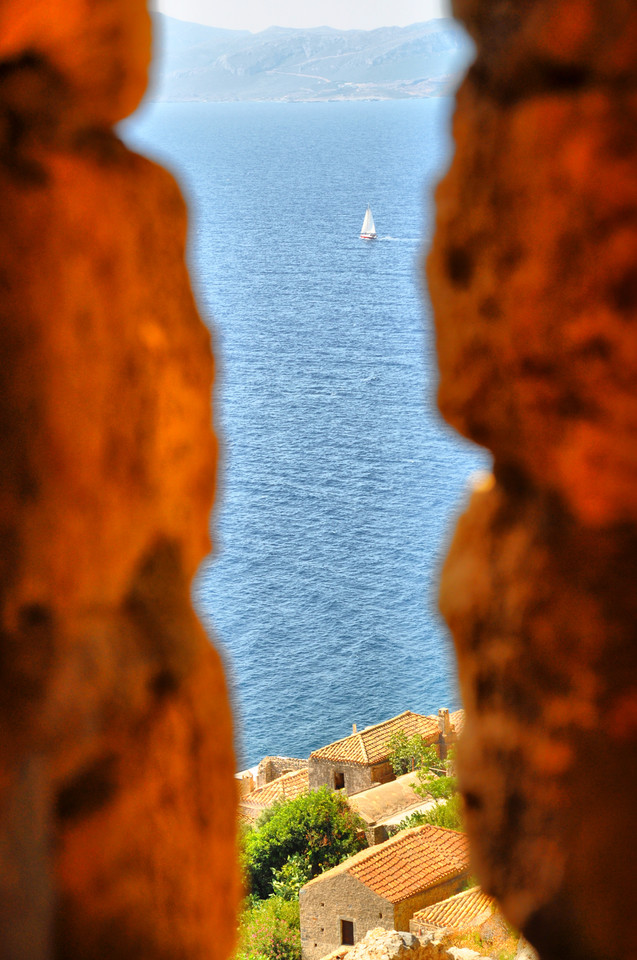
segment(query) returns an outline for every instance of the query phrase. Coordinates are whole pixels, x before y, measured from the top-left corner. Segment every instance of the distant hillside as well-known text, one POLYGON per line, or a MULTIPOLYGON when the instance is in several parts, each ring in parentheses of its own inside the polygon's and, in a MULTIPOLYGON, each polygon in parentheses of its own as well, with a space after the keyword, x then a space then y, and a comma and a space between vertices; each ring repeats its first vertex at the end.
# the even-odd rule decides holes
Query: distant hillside
POLYGON ((451 19, 440 19, 404 27, 389 27, 368 31, 341 31, 326 27, 303 30, 274 27, 257 34, 212 28, 156 14, 157 57, 155 81, 150 99, 179 101, 186 100, 228 101, 247 100, 299 100, 389 99, 436 96, 449 92, 472 56, 470 42, 460 27, 451 19))

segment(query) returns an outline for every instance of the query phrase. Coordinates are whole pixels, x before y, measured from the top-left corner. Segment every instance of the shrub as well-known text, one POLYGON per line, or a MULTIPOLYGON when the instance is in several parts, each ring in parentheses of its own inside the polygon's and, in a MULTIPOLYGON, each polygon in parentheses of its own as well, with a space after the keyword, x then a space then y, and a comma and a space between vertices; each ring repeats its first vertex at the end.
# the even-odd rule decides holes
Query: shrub
POLYGON ((444 803, 439 803, 436 807, 424 812, 416 812, 409 815, 399 823, 397 830, 401 830, 426 824, 463 831, 461 799, 459 794, 455 793, 444 803))
POLYGON ((301 960, 301 952, 299 910, 298 902, 292 902, 273 896, 267 900, 249 904, 241 915, 239 929, 239 944, 236 956, 238 960, 301 960))
POLYGON ((273 882, 281 882, 289 886, 294 871, 301 874, 306 880, 339 863, 367 845, 364 836, 364 824, 350 808, 345 798, 324 787, 289 801, 276 804, 265 813, 245 839, 244 858, 246 878, 254 895, 261 899, 267 898, 273 891, 273 882), (295 865, 289 867, 287 874, 281 875, 282 870, 293 857, 295 865))
POLYGON ((456 830, 464 830, 462 818, 462 807, 460 794, 456 793, 443 804, 439 804, 434 808, 425 812, 423 822, 438 826, 456 830))

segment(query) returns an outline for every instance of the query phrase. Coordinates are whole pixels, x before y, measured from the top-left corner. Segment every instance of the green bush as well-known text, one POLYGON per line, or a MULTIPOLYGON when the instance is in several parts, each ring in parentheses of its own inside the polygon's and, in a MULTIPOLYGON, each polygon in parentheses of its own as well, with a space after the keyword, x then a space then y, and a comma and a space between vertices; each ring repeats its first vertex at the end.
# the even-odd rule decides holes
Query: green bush
POLYGON ((460 794, 456 793, 443 804, 439 804, 424 814, 424 823, 456 830, 464 830, 462 818, 462 807, 460 794))
POLYGON ((298 902, 292 902, 273 896, 267 900, 249 903, 240 918, 239 935, 239 944, 236 956, 238 960, 301 960, 301 952, 299 910, 298 902))
POLYGON ((409 739, 404 731, 397 731, 389 740, 387 744, 390 750, 389 760, 392 766, 393 772, 397 776, 416 770, 424 770, 428 772, 431 766, 439 765, 440 761, 434 747, 429 744, 422 735, 417 734, 409 739))
POLYGON ((416 812, 403 819, 398 826, 398 830, 401 830, 426 824, 462 831, 463 829, 461 799, 459 794, 455 793, 444 803, 439 803, 436 807, 424 812, 416 812))
POLYGON ((324 787, 289 801, 276 804, 262 815, 255 827, 245 838, 244 851, 244 870, 251 892, 261 900, 273 894, 273 884, 280 881, 287 887, 301 876, 306 880, 314 877, 365 847, 364 824, 350 808, 345 798, 324 787), (295 858, 287 873, 280 874, 291 858, 295 858), (291 875, 296 872, 296 879, 291 875))

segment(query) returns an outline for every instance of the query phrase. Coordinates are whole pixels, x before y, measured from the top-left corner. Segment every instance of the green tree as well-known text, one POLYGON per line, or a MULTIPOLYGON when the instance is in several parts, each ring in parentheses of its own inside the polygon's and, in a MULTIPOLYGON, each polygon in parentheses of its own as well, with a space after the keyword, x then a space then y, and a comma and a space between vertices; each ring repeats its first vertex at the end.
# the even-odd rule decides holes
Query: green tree
MULTIPOLYGON (((441 761, 432 747, 428 747, 421 755, 422 761, 416 771, 418 782, 413 785, 414 792, 424 799, 431 797, 439 801, 437 806, 428 811, 413 813, 400 822, 398 830, 421 825, 427 823, 459 830, 463 830, 462 817, 462 806, 455 775, 450 775, 443 770, 455 771, 455 752, 451 749, 445 763, 441 761), (442 799, 448 802, 441 803, 442 799)), ((397 764, 409 756, 417 757, 416 745, 403 734, 393 738, 396 743, 395 759, 397 764)))
POLYGON ((451 749, 445 763, 441 761, 432 747, 424 758, 423 762, 417 770, 418 783, 413 786, 414 791, 423 798, 430 796, 438 800, 452 798, 457 792, 457 781, 455 775, 450 775, 448 771, 455 771, 455 752, 451 749))
POLYGON ((286 900, 293 900, 298 899, 299 889, 311 878, 307 862, 298 854, 293 854, 273 877, 272 882, 273 894, 286 900))
POLYGON ((394 774, 398 776, 415 770, 424 769, 428 771, 433 766, 439 765, 440 761, 434 747, 430 745, 422 735, 417 734, 410 738, 402 730, 392 735, 387 744, 390 750, 389 758, 394 774))
POLYGON ((457 793, 457 783, 455 777, 443 776, 438 777, 434 776, 420 779, 420 783, 414 787, 415 792, 424 797, 429 795, 435 799, 449 799, 457 793))
POLYGON ((280 880, 280 872, 290 859, 296 857, 296 865, 308 879, 337 864, 366 846, 363 823, 351 809, 345 798, 324 787, 289 801, 276 804, 265 813, 245 839, 244 854, 245 873, 252 893, 261 900, 273 894, 273 881, 280 880))

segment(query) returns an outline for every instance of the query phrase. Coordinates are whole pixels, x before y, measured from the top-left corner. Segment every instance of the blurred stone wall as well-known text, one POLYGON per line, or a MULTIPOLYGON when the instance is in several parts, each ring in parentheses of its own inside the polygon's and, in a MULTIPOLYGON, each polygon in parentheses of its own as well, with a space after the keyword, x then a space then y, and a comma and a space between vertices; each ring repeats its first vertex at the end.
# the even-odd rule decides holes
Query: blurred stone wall
POLYGON ((467 723, 459 751, 459 770, 475 866, 483 888, 497 896, 509 920, 522 929, 546 960, 620 958, 632 953, 637 934, 636 843, 637 607, 637 7, 629 0, 455 0, 454 7, 477 43, 477 58, 458 94, 454 126, 456 156, 437 192, 437 234, 428 262, 428 279, 434 307, 440 372, 439 405, 444 417, 459 431, 493 453, 494 475, 476 490, 457 528, 442 576, 441 605, 455 640, 467 723))
POLYGON ((143 0, 70 0, 62 4, 5 0, 0 5, 0 282, 1 286, 0 539, 2 633, 0 643, 0 955, 3 959, 227 957, 233 941, 238 884, 235 862, 235 792, 231 721, 221 664, 190 607, 189 582, 209 547, 208 517, 214 491, 216 446, 211 426, 212 361, 208 333, 197 315, 184 262, 187 212, 177 187, 166 171, 125 149, 111 128, 136 107, 144 91, 150 52, 150 24, 143 0))

